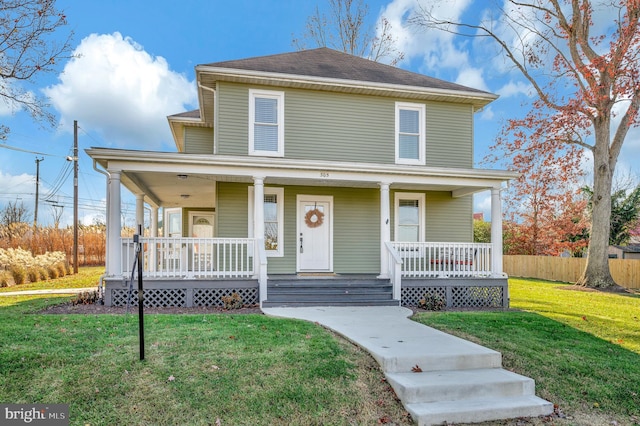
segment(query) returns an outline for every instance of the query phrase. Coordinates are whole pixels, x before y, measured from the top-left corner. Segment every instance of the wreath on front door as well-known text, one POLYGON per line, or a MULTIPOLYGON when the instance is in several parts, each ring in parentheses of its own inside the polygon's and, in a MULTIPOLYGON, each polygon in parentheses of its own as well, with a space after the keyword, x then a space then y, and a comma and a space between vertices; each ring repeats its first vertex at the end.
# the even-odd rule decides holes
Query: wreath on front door
POLYGON ((305 221, 306 225, 310 228, 315 228, 321 226, 323 222, 324 214, 317 207, 308 211, 305 216, 305 221))

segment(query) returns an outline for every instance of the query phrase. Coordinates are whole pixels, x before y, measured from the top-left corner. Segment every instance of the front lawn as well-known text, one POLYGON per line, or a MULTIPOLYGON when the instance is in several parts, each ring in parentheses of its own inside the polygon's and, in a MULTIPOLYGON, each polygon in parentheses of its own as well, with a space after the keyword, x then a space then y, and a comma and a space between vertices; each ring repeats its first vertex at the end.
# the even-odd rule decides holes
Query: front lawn
POLYGON ((0 296, 0 401, 7 403, 70 403, 71 425, 213 425, 219 420, 220 425, 325 425, 376 424, 380 421, 410 424, 405 411, 389 389, 378 366, 369 355, 313 323, 271 318, 258 314, 244 315, 145 315, 145 361, 139 362, 137 315, 56 315, 35 313, 46 305, 70 299, 66 297, 0 296))
POLYGON ((640 424, 640 297, 606 293, 571 290, 569 285, 528 279, 510 279, 511 310, 507 312, 467 312, 421 313, 413 317, 417 321, 473 341, 503 353, 504 367, 535 379, 537 395, 559 405, 560 410, 573 419, 566 424, 617 424, 625 425, 640 424))

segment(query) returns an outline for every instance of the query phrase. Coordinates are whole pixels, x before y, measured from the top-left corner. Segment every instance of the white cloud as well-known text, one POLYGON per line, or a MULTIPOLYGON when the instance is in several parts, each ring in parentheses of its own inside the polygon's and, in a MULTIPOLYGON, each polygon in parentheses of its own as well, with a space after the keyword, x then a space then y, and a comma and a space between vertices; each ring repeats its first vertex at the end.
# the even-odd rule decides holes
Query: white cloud
POLYGON ((0 206, 3 206, 10 202, 23 202, 27 208, 32 209, 34 197, 33 194, 35 190, 35 176, 25 173, 18 175, 11 175, 0 170, 0 188, 4 188, 6 189, 0 198, 0 206))
POLYGON ((381 11, 380 16, 386 18, 391 25, 393 37, 397 40, 397 48, 405 54, 405 63, 417 59, 421 61, 420 72, 449 80, 457 79, 458 83, 483 90, 487 90, 487 86, 482 76, 482 70, 472 67, 469 53, 469 46, 466 41, 457 40, 454 34, 440 30, 419 28, 410 24, 408 20, 425 10, 430 10, 436 17, 456 21, 464 14, 472 3, 470 0, 454 0, 429 3, 425 1, 405 0, 394 0, 381 11))
POLYGON ((532 97, 534 93, 533 90, 533 87, 529 84, 522 81, 513 82, 515 81, 510 81, 498 90, 497 89, 497 94, 504 98, 514 97, 522 94, 528 97, 532 97))
POLYGON ((473 212, 476 213, 482 212, 484 216, 485 221, 491 221, 491 195, 490 191, 485 191, 474 194, 473 199, 473 212))
MULTIPOLYGON (((398 48, 405 53, 406 61, 416 57, 424 57, 426 62, 430 67, 438 63, 438 59, 444 59, 447 64, 456 64, 465 63, 467 58, 466 52, 462 52, 453 46, 454 35, 449 33, 437 30, 424 31, 409 24, 408 19, 420 12, 421 8, 427 9, 432 6, 413 0, 394 0, 381 11, 380 16, 386 18, 392 26, 392 32, 398 43, 398 48)), ((470 0, 453 0, 446 3, 437 3, 433 6, 435 13, 441 16, 446 12, 447 18, 457 19, 470 4, 470 0)))
POLYGON ((480 90, 489 91, 489 90, 482 76, 484 70, 477 68, 469 67, 461 70, 455 83, 480 90))
POLYGON ((68 62, 59 78, 60 82, 45 89, 53 105, 61 114, 60 127, 68 129, 73 121, 77 119, 82 129, 99 132, 104 138, 107 144, 123 147, 142 149, 156 149, 164 145, 173 147, 166 116, 188 110, 196 101, 195 85, 183 75, 170 70, 165 58, 151 56, 133 40, 116 32, 112 34, 93 34, 83 39, 74 52, 76 56, 68 62))
POLYGON ((483 108, 480 114, 480 119, 488 121, 492 121, 495 117, 495 113, 491 106, 488 106, 483 108))

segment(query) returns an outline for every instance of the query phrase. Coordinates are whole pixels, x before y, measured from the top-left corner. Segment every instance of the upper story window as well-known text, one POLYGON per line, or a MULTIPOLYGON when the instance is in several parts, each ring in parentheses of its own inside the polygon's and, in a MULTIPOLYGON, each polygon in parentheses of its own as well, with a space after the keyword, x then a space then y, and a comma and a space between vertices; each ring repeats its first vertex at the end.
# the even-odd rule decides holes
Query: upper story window
POLYGON ((263 156, 284 156, 284 92, 275 91, 249 90, 249 154, 263 156))
POLYGON ((396 164, 410 164, 425 165, 425 104, 405 103, 397 102, 395 113, 395 142, 396 164))

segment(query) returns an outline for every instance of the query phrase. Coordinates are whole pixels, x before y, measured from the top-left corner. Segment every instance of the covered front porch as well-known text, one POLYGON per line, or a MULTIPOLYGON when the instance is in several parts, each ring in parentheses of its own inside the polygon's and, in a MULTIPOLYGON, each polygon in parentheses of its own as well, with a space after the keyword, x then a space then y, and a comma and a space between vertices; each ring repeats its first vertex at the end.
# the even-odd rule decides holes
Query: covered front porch
POLYGON ((220 303, 214 299, 243 288, 246 301, 262 304, 269 300, 271 276, 301 277, 311 274, 336 280, 354 273, 370 275, 389 282, 393 302, 406 304, 424 289, 437 288, 449 301, 447 282, 468 288, 500 281, 501 301, 508 300, 505 277, 502 270, 502 252, 500 188, 503 182, 513 177, 512 173, 487 170, 293 161, 284 159, 238 158, 215 156, 102 149, 92 149, 87 151, 107 172, 107 257, 105 291, 116 290, 121 293, 131 276, 132 261, 137 247, 142 251, 144 287, 149 291, 179 294, 175 302, 157 297, 158 303, 203 303, 197 294, 208 288, 218 289, 205 298, 210 303, 220 303), (469 198, 474 192, 491 190, 492 242, 485 244, 472 244, 471 208, 469 198), (121 203, 123 185, 136 197, 136 223, 144 229, 137 246, 131 238, 122 238, 121 203), (163 226, 158 227, 159 209, 182 211, 183 230, 172 235, 165 213, 163 226), (195 209, 215 223, 206 237, 197 236, 190 219, 195 209), (403 205, 415 206, 421 213, 409 233, 399 225, 403 205), (327 229, 320 243, 302 247, 316 236, 314 229, 327 229), (326 250, 324 263, 313 263, 318 245, 326 250), (268 201, 278 208, 278 213, 269 214, 268 201), (415 235, 418 241, 400 241, 405 235, 415 235), (320 221, 308 212, 322 209, 320 221), (150 210, 150 221, 145 224, 144 211, 150 210), (462 219, 464 232, 458 230, 462 219))

